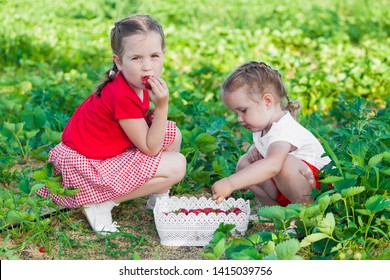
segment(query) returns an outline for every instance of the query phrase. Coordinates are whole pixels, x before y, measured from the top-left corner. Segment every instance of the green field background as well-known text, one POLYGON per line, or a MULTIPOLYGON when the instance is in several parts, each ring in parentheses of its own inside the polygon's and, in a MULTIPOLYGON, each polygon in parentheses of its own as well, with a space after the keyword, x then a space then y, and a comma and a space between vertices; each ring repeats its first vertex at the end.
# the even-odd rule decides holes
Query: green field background
MULTIPOLYGON (((20 227, 3 232, 1 255, 14 259, 13 253, 31 243, 47 248, 72 242, 60 228, 59 234, 52 228, 50 219, 41 219, 42 209, 51 205, 49 201, 34 195, 36 189, 49 182, 59 194, 67 194, 45 164, 50 149, 61 141, 62 130, 78 105, 89 95, 112 64, 109 35, 114 22, 134 13, 149 14, 162 24, 166 37, 166 50, 163 76, 170 89, 169 119, 175 121, 182 132, 182 152, 187 159, 187 173, 183 181, 173 187, 171 194, 194 193, 198 191, 209 192, 213 182, 234 172, 237 160, 251 143, 251 133, 238 125, 235 114, 224 105, 220 97, 220 85, 228 73, 241 64, 250 60, 264 61, 280 71, 290 97, 303 103, 299 121, 319 137, 333 163, 322 172, 328 176, 324 184, 334 183, 336 191, 346 196, 351 204, 334 203, 328 214, 335 215, 338 237, 343 247, 336 248, 341 252, 365 246, 363 257, 389 259, 389 158, 389 154, 390 18, 389 0, 306 1, 225 0, 139 1, 100 0, 0 0, 0 227, 11 227, 18 222, 20 227), (3 249, 11 237, 18 245, 12 250, 3 249), (356 220, 350 223, 347 213, 356 207, 356 220), (385 213, 370 224, 375 213, 385 213)), ((303 254, 308 260, 316 254, 309 251, 303 254)), ((324 248, 322 256, 329 254, 336 258, 336 252, 329 253, 324 248)), ((78 222, 69 225, 79 233, 78 222)), ((244 197, 249 194, 242 192, 234 195, 244 197)), ((319 212, 319 222, 326 215, 319 212)), ((61 249, 56 258, 61 258, 61 249)), ((126 254, 136 249, 130 248, 126 254)))

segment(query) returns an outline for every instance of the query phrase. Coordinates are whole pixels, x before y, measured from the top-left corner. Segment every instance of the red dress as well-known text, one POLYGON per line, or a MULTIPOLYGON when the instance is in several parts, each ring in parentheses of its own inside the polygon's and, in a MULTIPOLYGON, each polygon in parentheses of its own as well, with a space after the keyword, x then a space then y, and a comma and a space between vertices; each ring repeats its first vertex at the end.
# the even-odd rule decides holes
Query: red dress
MULTIPOLYGON (((161 157, 162 150, 156 156, 152 157, 144 154, 135 147, 119 125, 118 120, 126 118, 145 118, 149 107, 148 92, 144 91, 143 103, 135 92, 127 83, 120 72, 116 79, 104 87, 99 97, 92 93, 77 109, 65 127, 62 137, 62 142, 52 149, 49 154, 49 161, 54 164, 56 174, 61 173, 63 188, 71 187, 80 189, 79 193, 70 197, 61 197, 51 194, 46 186, 36 192, 45 197, 52 195, 53 201, 65 207, 76 207, 84 205, 104 202, 131 192, 155 176, 161 157)), ((176 126, 174 122, 168 121, 163 147, 164 148, 172 144, 176 135, 176 126)))

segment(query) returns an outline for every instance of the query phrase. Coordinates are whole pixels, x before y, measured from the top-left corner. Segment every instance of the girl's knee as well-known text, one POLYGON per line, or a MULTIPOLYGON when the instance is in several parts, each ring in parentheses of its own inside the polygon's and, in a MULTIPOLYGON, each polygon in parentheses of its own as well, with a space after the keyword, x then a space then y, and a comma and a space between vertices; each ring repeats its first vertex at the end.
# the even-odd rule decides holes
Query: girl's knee
POLYGON ((182 134, 179 128, 176 127, 176 134, 175 138, 173 142, 173 146, 177 147, 179 151, 180 149, 180 148, 182 141, 182 134))
POLYGON ((176 127, 176 133, 175 142, 177 142, 181 144, 182 138, 182 134, 179 128, 176 127))
POLYGON ((172 161, 170 176, 174 179, 173 180, 177 182, 181 181, 184 177, 186 173, 186 158, 180 153, 175 153, 174 158, 172 161))

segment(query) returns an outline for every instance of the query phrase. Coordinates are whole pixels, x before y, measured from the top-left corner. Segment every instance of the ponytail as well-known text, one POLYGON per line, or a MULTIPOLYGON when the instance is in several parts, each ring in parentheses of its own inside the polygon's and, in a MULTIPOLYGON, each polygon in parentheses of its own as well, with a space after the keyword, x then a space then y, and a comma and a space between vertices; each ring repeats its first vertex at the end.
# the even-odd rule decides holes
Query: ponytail
POLYGON ((99 97, 101 94, 102 89, 109 83, 113 81, 117 75, 117 74, 119 71, 115 63, 113 61, 113 67, 109 70, 107 70, 104 74, 105 79, 95 88, 95 94, 99 97))
POLYGON ((296 119, 299 112, 299 110, 301 107, 301 103, 298 101, 291 101, 291 100, 287 94, 285 96, 287 100, 287 105, 285 107, 290 113, 294 119, 296 119))

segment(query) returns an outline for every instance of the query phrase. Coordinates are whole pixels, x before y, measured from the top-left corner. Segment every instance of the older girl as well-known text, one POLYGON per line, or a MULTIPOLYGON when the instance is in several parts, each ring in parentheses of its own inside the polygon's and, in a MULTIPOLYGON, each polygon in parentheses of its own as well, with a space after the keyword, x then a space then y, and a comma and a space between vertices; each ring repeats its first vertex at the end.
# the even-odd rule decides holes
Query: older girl
MULTIPOLYGON (((117 225, 112 221, 111 210, 121 202, 150 195, 147 206, 152 209, 157 197, 168 195, 169 188, 182 179, 186 170, 186 160, 180 152, 181 134, 174 122, 167 121, 169 93, 167 85, 161 77, 165 47, 165 39, 162 27, 156 20, 146 15, 134 15, 116 22, 111 31, 111 42, 113 65, 106 73, 106 78, 96 89, 77 109, 64 129, 61 142, 49 153, 49 161, 54 164, 56 173, 62 173, 62 183, 65 188, 71 187, 81 189, 77 195, 69 197, 52 196, 54 201, 65 207, 82 207, 92 229, 103 234, 117 231, 117 225), (149 107, 149 96, 155 108, 151 114, 147 114, 149 107)), ((47 187, 37 192, 44 196, 51 195, 47 187)))

